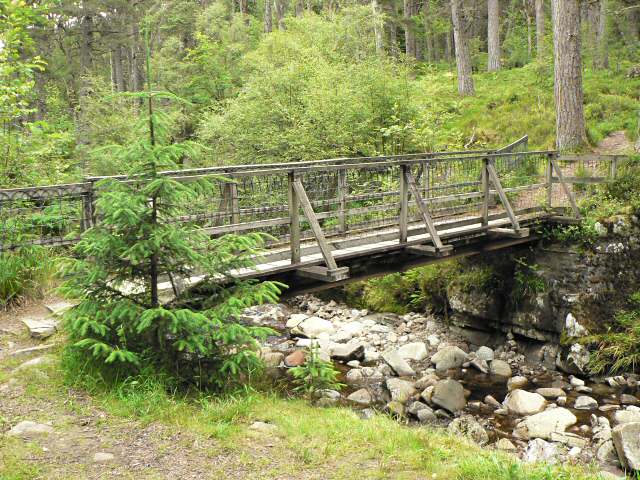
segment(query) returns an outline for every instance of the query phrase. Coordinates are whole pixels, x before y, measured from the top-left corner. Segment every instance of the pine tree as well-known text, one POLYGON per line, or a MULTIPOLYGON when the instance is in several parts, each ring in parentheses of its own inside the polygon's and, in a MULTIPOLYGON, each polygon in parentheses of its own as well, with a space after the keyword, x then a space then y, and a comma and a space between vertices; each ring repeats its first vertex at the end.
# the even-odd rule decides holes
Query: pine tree
MULTIPOLYGON (((126 146, 113 146, 109 149, 124 162, 135 166, 126 180, 108 179, 98 182, 96 208, 98 221, 94 227, 86 231, 74 251, 76 258, 70 260, 65 269, 67 279, 62 288, 63 293, 81 302, 67 314, 66 324, 75 348, 90 352, 95 359, 133 374, 143 366, 151 366, 159 371, 176 375, 182 380, 220 386, 228 379, 259 366, 256 343, 272 332, 268 329, 243 325, 237 322, 242 309, 255 304, 276 301, 282 285, 272 282, 239 281, 230 275, 230 271, 251 266, 264 241, 261 235, 229 235, 214 239, 194 224, 174 222, 177 217, 188 214, 188 208, 198 197, 212 190, 219 179, 185 183, 162 174, 162 170, 173 169, 183 156, 198 153, 192 144, 170 143, 162 113, 154 110, 154 100, 181 101, 169 92, 153 91, 149 79, 146 91, 124 94, 142 99, 147 105, 147 115, 138 126, 144 133, 138 143, 126 146), (160 303, 158 284, 161 278, 189 277, 197 274, 204 276, 204 280, 216 286, 211 305, 202 312, 160 303)), ((147 79, 151 77, 147 54, 147 79)))

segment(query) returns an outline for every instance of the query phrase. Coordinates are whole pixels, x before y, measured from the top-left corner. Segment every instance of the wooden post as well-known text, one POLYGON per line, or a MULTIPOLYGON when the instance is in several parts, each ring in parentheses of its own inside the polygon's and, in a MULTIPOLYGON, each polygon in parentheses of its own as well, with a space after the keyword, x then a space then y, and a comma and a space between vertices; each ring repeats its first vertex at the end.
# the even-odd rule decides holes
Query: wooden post
POLYGON ((618 156, 614 156, 611 158, 610 173, 610 180, 612 181, 616 179, 617 174, 618 160, 618 156))
POLYGON ((231 213, 231 218, 232 224, 236 224, 240 223, 239 199, 238 198, 238 187, 237 183, 233 182, 229 184, 230 201, 231 213))
POLYGON ((488 170, 488 158, 483 158, 482 163, 482 167, 481 184, 483 195, 483 200, 480 213, 482 226, 488 226, 490 195, 490 186, 488 170))
POLYGON ((81 232, 85 231, 92 227, 94 223, 94 182, 90 181, 86 183, 87 187, 86 193, 82 195, 82 203, 81 232))
POLYGON ((294 188, 295 176, 294 172, 289 172, 288 177, 288 199, 289 209, 290 231, 290 242, 291 264, 295 264, 300 263, 301 258, 300 237, 300 214, 299 216, 300 202, 298 196, 294 188))
POLYGON ((552 202, 553 180, 553 168, 552 164, 553 158, 553 154, 549 154, 547 157, 547 160, 545 168, 546 188, 546 205, 547 209, 552 209, 552 202))
POLYGON ((399 191, 400 199, 399 226, 399 243, 403 244, 407 243, 408 237, 408 197, 409 193, 407 172, 409 167, 408 165, 400 165, 400 187, 399 191))
POLYGON ((487 171, 491 180, 506 211, 508 217, 512 225, 513 230, 519 230, 520 226, 516 216, 505 192, 502 186, 496 171, 492 159, 487 164, 487 171))
POLYGON ((431 240, 434 245, 436 250, 442 250, 444 246, 440 238, 430 213, 420 194, 419 188, 409 168, 405 171, 406 181, 417 205, 431 238, 431 240))
POLYGON ((347 217, 346 219, 347 201, 348 188, 347 181, 347 169, 342 169, 338 171, 338 189, 339 213, 338 212, 339 229, 340 233, 345 233, 347 229, 347 217))

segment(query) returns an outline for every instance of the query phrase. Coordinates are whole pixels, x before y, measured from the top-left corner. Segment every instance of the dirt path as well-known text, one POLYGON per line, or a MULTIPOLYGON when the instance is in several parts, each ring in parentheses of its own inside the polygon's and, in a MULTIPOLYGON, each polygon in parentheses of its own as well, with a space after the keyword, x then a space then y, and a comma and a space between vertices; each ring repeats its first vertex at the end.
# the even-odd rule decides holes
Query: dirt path
POLYGON ((600 144, 594 149, 594 153, 601 154, 630 154, 634 152, 634 147, 630 140, 626 136, 625 131, 615 131, 610 134, 600 142, 600 144))
MULTIPOLYGON (((273 439, 259 436, 238 450, 231 450, 214 439, 156 423, 146 424, 126 418, 109 415, 84 393, 65 387, 60 378, 61 374, 56 356, 50 353, 56 349, 19 353, 25 349, 46 345, 58 345, 62 342, 59 333, 43 341, 30 338, 27 328, 21 320, 25 318, 44 318, 51 315, 43 303, 29 305, 0 314, 0 478, 93 479, 129 478, 142 479, 293 478, 284 476, 264 477, 255 474, 255 462, 246 460, 262 458, 262 463, 269 466, 269 450, 274 447, 273 439), (53 427, 53 433, 20 438, 7 435, 8 431, 21 421, 30 421, 53 427), (25 362, 35 362, 34 366, 24 366, 25 362)), ((45 302, 54 302, 56 298, 49 298, 45 302)))

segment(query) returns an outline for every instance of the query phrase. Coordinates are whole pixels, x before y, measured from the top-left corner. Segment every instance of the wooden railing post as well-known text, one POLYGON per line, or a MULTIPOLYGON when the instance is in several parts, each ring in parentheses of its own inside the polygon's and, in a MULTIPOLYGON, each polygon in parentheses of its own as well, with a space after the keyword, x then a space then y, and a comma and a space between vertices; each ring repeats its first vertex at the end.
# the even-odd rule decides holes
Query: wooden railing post
POLYGON ((346 216, 347 204, 348 187, 347 182, 347 169, 340 169, 338 172, 338 188, 337 195, 338 193, 339 210, 338 214, 339 228, 340 233, 346 233, 347 227, 347 220, 346 216))
POLYGON ((94 225, 95 218, 94 213, 94 204, 95 200, 94 195, 94 183, 91 179, 85 182, 87 186, 86 192, 82 196, 82 213, 80 229, 81 227, 81 232, 83 232, 90 228, 94 225))
POLYGON ((230 198, 231 220, 232 224, 236 224, 240 223, 240 214, 238 192, 238 184, 232 181, 229 185, 230 198))
POLYGON ((490 192, 490 186, 488 169, 488 165, 489 159, 485 157, 482 160, 482 169, 481 182, 483 197, 480 214, 481 218, 481 222, 482 226, 488 226, 489 222, 489 214, 490 192))
POLYGON ((408 197, 409 193, 408 178, 407 174, 409 166, 407 165, 400 165, 400 187, 399 192, 400 198, 399 227, 399 241, 401 245, 407 243, 408 237, 408 197))
POLYGON ((291 264, 295 264, 300 263, 301 258, 300 239, 300 217, 299 213, 300 205, 300 201, 294 187, 294 183, 296 179, 294 172, 288 172, 288 203, 289 207, 290 241, 291 264))
POLYGON ((618 156, 616 155, 611 158, 610 173, 610 180, 612 181, 616 179, 617 174, 618 160, 618 156))
POLYGON ((552 207, 553 178, 553 154, 548 154, 546 163, 545 167, 546 199, 545 205, 547 209, 551 209, 552 207))

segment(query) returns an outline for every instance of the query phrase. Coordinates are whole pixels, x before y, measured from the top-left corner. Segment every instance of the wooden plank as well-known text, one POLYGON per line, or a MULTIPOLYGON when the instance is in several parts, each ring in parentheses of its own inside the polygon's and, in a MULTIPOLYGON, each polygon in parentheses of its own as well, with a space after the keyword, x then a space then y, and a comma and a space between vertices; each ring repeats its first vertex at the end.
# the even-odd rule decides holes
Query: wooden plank
POLYGON ((578 219, 574 217, 571 217, 556 215, 547 218, 547 221, 563 225, 577 225, 581 223, 581 219, 578 219))
POLYGON ((562 180, 558 177, 552 177, 552 183, 562 183, 563 180, 567 184, 596 184, 607 183, 611 181, 609 177, 566 177, 562 180))
POLYGON ((568 199, 575 217, 577 218, 581 218, 580 212, 579 210, 572 192, 569 190, 568 186, 564 180, 564 176, 561 170, 553 159, 549 159, 553 168, 556 172, 559 179, 564 192, 568 199))
POLYGON ((497 192, 510 220, 513 227, 516 230, 520 228, 517 217, 515 215, 512 207, 501 184, 494 166, 491 162, 487 162, 487 171, 492 182, 497 192))
POLYGON ((299 214, 300 204, 299 198, 295 190, 294 185, 296 179, 293 173, 288 174, 288 194, 289 214, 290 236, 290 259, 292 264, 296 264, 300 262, 301 256, 300 233, 300 218, 299 214))
POLYGON ((338 268, 334 258, 331 252, 331 248, 327 242, 323 232, 319 224, 300 178, 294 178, 293 185, 294 190, 317 241, 323 257, 329 270, 335 270, 338 268))
POLYGON ((440 249, 430 245, 421 245, 416 245, 408 246, 406 250, 411 253, 420 255, 424 255, 437 257, 448 256, 453 252, 453 245, 445 245, 440 249))

